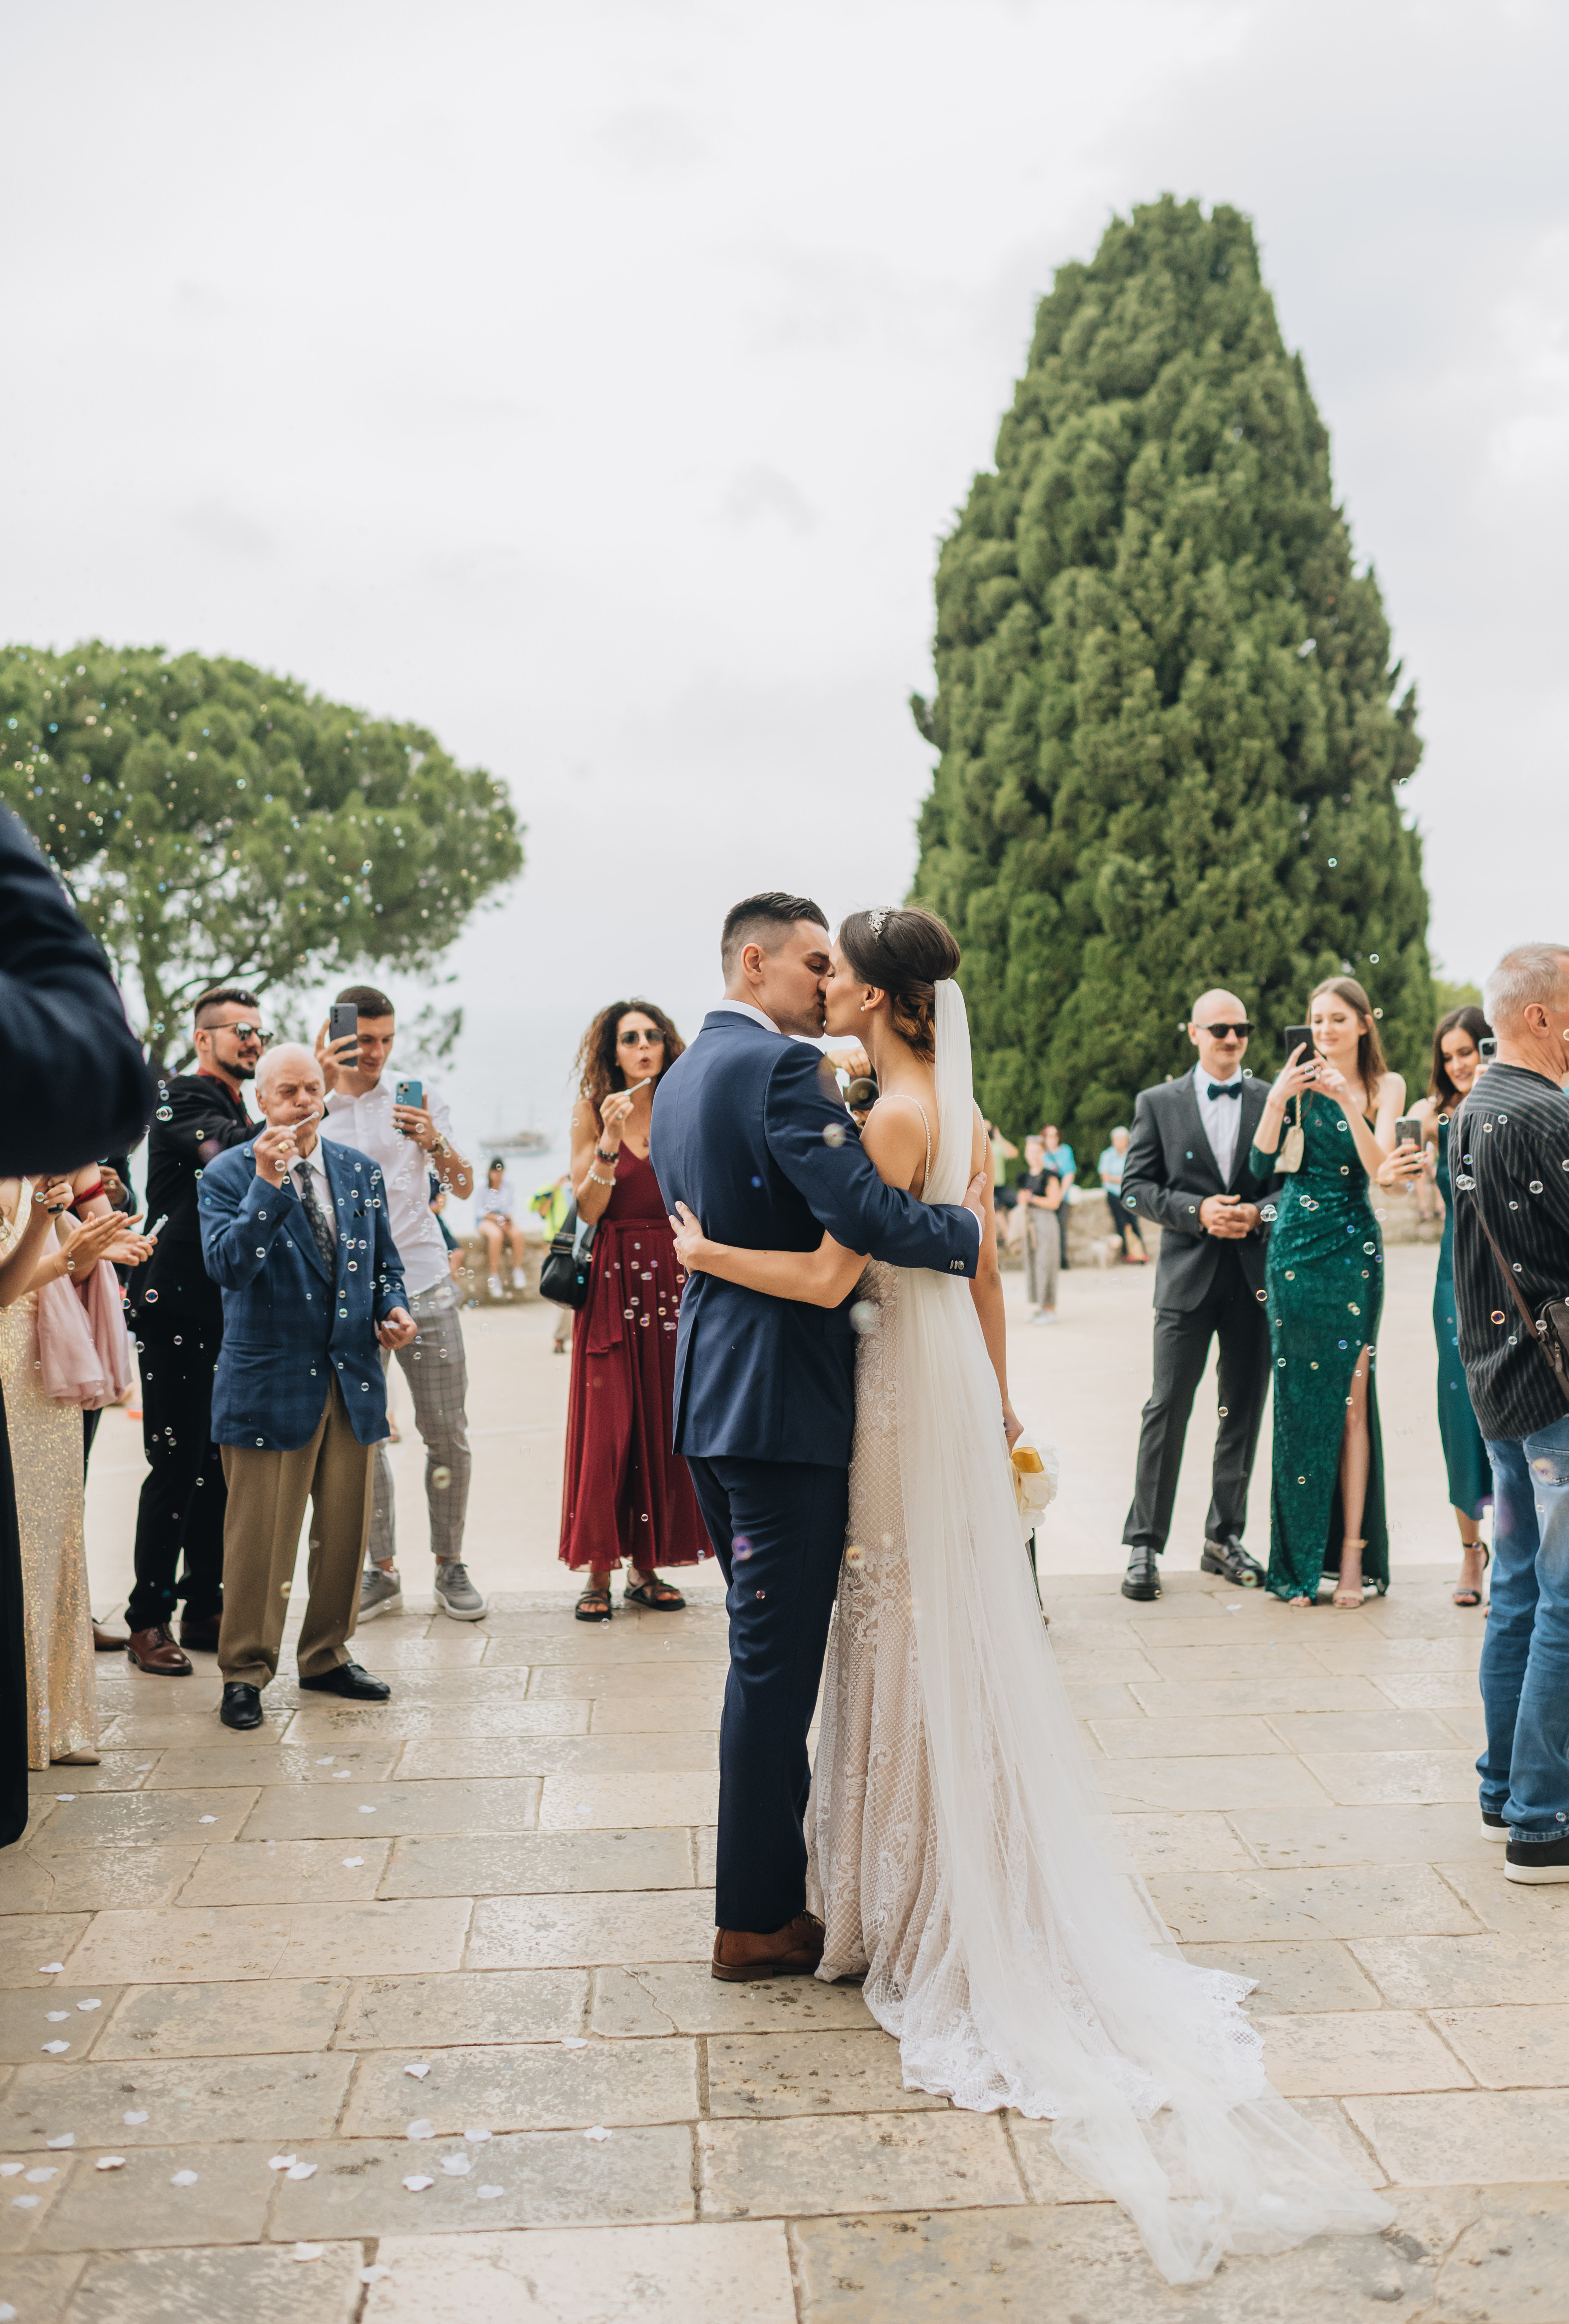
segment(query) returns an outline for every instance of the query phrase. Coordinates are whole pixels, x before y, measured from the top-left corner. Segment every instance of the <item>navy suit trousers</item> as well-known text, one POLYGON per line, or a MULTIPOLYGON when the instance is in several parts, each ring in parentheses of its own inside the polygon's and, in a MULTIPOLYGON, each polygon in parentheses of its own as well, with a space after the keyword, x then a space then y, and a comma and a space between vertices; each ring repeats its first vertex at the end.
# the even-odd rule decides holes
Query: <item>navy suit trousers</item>
POLYGON ((730 1660, 720 1738, 720 1784, 717 1843, 716 1918, 719 1927, 765 1933, 778 1929, 804 1909, 807 1854, 803 1825, 811 1784, 807 1736, 816 1702, 845 1540, 848 1512, 848 1468, 841 1466, 688 1455, 688 1464, 704 1522, 728 1584, 730 1660))

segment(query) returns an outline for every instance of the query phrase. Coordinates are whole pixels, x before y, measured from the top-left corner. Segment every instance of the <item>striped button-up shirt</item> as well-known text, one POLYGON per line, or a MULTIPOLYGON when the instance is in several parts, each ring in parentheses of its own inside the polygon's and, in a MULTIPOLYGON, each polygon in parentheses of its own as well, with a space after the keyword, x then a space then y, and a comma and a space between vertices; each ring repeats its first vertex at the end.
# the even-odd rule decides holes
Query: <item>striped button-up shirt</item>
POLYGON ((1542 1351, 1535 1344, 1480 1222, 1483 1217, 1534 1318, 1549 1297, 1569 1296, 1569 1097, 1549 1079, 1527 1068, 1496 1062, 1480 1074, 1450 1130, 1450 1160, 1454 1204, 1454 1257, 1460 1348, 1473 1406, 1484 1438, 1519 1440, 1569 1416, 1569 1408, 1542 1351))

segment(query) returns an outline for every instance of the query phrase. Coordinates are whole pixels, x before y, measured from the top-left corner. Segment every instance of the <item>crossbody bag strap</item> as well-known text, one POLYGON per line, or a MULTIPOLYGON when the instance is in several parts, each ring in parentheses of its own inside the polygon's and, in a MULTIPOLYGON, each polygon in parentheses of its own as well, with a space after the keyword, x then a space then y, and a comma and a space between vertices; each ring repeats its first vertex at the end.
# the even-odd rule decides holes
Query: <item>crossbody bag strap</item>
POLYGON ((1559 1364, 1555 1363, 1545 1342, 1546 1325, 1534 1316, 1515 1277, 1488 1224, 1476 1194, 1473 1179, 1471 1187, 1473 1212, 1491 1250, 1500 1271, 1507 1283, 1533 1343, 1537 1347, 1565 1401, 1569 1405, 1569 1385, 1559 1364))

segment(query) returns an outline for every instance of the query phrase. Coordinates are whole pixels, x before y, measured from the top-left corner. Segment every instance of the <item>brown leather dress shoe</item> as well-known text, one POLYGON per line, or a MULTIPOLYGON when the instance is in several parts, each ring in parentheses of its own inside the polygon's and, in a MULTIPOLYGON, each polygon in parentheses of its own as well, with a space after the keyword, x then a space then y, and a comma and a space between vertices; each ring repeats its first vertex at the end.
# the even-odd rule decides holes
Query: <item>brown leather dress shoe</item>
POLYGON ((711 1977, 723 1981, 750 1981, 784 1975, 812 1975, 821 1960, 824 1933, 822 1922, 804 1911, 772 1933, 717 1930, 711 1968, 711 1977))
POLYGON ((188 1658, 175 1642, 165 1627, 156 1624, 148 1628, 131 1633, 125 1651, 132 1665, 149 1674, 175 1676, 191 1674, 193 1667, 188 1658))
POLYGON ((182 1619, 179 1628, 179 1645, 187 1650, 216 1653, 218 1646, 222 1616, 215 1614, 207 1617, 182 1619))
POLYGON ((95 1652, 122 1652, 128 1644, 127 1633, 114 1631, 95 1622, 92 1626, 95 1652))

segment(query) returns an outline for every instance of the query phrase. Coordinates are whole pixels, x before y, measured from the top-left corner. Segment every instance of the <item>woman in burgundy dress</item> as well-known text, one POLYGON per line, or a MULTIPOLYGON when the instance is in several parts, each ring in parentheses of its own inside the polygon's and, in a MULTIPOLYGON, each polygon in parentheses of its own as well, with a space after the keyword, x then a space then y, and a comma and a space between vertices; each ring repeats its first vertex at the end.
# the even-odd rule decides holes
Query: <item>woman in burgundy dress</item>
POLYGON ((581 1219, 596 1224, 589 1297, 573 1332, 559 1557, 588 1578, 574 1611, 581 1621, 611 1619, 611 1574, 625 1558, 634 1570, 623 1600, 658 1610, 679 1610, 686 1600, 656 1574, 656 1566, 693 1564, 711 1553, 685 1462, 671 1450, 676 1321, 681 1283, 671 1229, 648 1153, 652 1099, 660 1075, 684 1047, 669 1017, 649 1003, 617 1001, 596 1016, 579 1049, 580 1098, 573 1114, 570 1176, 581 1219))

